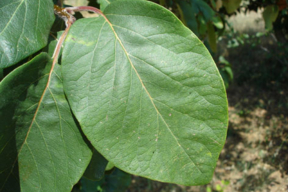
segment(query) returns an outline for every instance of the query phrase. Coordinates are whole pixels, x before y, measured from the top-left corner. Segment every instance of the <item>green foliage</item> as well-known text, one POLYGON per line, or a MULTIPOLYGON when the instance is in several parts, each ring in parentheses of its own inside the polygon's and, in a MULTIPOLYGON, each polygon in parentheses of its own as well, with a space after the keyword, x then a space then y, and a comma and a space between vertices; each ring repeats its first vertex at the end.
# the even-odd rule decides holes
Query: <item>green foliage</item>
POLYGON ((240 5, 242 0, 221 0, 223 1, 223 5, 225 8, 228 14, 230 14, 234 12, 238 9, 240 5))
POLYGON ((201 42, 168 11, 155 4, 142 1, 136 1, 125 4, 121 2, 115 2, 107 7, 104 12, 108 19, 109 23, 102 17, 77 21, 72 27, 63 51, 63 66, 64 88, 73 111, 81 125, 84 132, 97 150, 118 167, 130 173, 162 181, 190 185, 203 184, 208 182, 212 175, 216 160, 225 140, 225 123, 227 109, 222 107, 226 102, 222 82, 211 58, 201 42), (204 144, 207 136, 216 144, 204 144), (176 71, 185 71, 185 78, 181 75, 173 73, 176 71), (164 164, 157 163, 166 159, 174 159, 164 164), (193 181, 190 177, 191 173, 198 179, 193 181), (153 10, 147 19, 147 10, 153 10), (193 78, 196 77, 204 77, 200 83, 198 79, 193 78), (171 151, 164 154, 168 145, 171 151), (207 89, 212 86, 214 88, 207 93, 207 89), (219 127, 211 132, 213 126, 219 127), (188 142, 193 138, 196 142, 188 142), (165 173, 169 166, 169 174, 165 173), (183 175, 180 177, 173 177, 176 175, 183 175), (192 102, 196 99, 201 102, 192 102))
POLYGON ((219 62, 219 70, 224 82, 226 88, 230 87, 229 86, 229 83, 234 79, 232 70, 231 65, 223 56, 220 56, 219 59, 218 64, 219 62))
POLYGON ((10 66, 18 62, 28 56, 34 53, 43 47, 47 44, 48 34, 54 20, 53 8, 53 4, 51 0, 24 0, 20 1, 16 0, 1 0, 0 5, 0 16, 1 20, 0 27, 0 68, 5 68, 10 66))
POLYGON ((103 176, 106 169, 106 167, 108 164, 108 162, 97 150, 93 149, 93 153, 92 158, 88 166, 85 171, 84 175, 83 176, 88 179, 93 180, 98 180, 102 179, 103 176))
MULTIPOLYGON (((92 181, 101 179, 109 161, 110 172, 115 171, 100 181, 94 190, 111 191, 123 191, 120 184, 125 188, 130 184, 131 178, 130 173, 161 181, 187 185, 200 185, 210 181, 218 158, 225 141, 228 121, 227 102, 225 87, 213 59, 201 41, 168 10, 152 2, 140 0, 136 1, 131 0, 99 1, 103 14, 96 18, 80 19, 73 24, 65 42, 62 55, 56 45, 56 41, 52 41, 42 50, 49 53, 41 53, 40 49, 47 44, 48 35, 53 19, 51 0, 14 2, 3 0, 0 4, 0 8, 8 8, 13 13, 2 11, 4 22, 5 28, 0 32, 1 44, 1 54, 0 77, 5 76, 0 83, 0 119, 1 123, 0 150, 0 191, 70 191, 82 176, 79 190, 89 191, 91 186, 95 186, 92 181), (61 65, 57 65, 57 57, 52 61, 53 53, 59 53, 61 57, 58 61, 61 65), (22 16, 19 20, 14 16, 18 14, 22 16)), ((213 29, 212 13, 200 6, 197 12, 203 14, 202 21, 209 21, 213 29)), ((53 25, 53 33, 62 30, 62 25, 53 25)), ((58 40, 67 33, 58 32, 58 40)), ((68 14, 62 10, 63 18, 69 18, 68 14)), ((194 1, 200 5, 207 6, 199 1, 194 1)))
POLYGON ((93 192, 97 191, 102 192, 121 192, 126 191, 126 189, 130 186, 131 180, 131 175, 124 172, 119 169, 115 169, 112 174, 107 174, 99 181, 94 181, 83 178, 82 178, 80 182, 81 186, 82 192, 93 192))
POLYGON ((267 31, 268 29, 268 31, 273 29, 273 22, 275 22, 279 12, 278 6, 272 5, 270 5, 266 7, 263 12, 263 16, 265 23, 265 27, 267 31))
POLYGON ((0 106, 1 136, 0 144, 1 148, 1 164, 0 187, 1 191, 20 191, 36 191, 40 188, 45 191, 69 191, 82 175, 91 157, 91 151, 82 137, 81 133, 71 113, 63 91, 61 72, 60 66, 56 65, 51 75, 51 81, 47 85, 48 76, 51 66, 51 59, 46 53, 42 53, 29 62, 21 66, 12 72, 1 81, 0 86, 0 106), (19 187, 19 180, 21 185, 19 187))

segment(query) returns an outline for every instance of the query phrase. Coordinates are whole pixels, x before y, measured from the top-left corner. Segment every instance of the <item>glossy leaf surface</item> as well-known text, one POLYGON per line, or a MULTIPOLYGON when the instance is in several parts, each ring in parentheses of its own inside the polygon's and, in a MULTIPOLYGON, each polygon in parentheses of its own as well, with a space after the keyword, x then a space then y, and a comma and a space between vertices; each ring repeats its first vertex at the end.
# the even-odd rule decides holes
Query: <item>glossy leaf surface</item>
POLYGON ((0 25, 0 68, 5 68, 14 64, 28 56, 37 51, 46 45, 50 28, 54 20, 53 3, 51 0, 0 0, 0 16, 1 20, 0 25))
POLYGON ((157 180, 187 185, 197 185, 209 182, 211 178, 220 152, 225 142, 228 118, 226 93, 223 83, 215 64, 202 42, 169 11, 158 5, 147 1, 122 1, 112 2, 105 10, 106 19, 102 16, 95 18, 80 20, 74 23, 67 37, 63 52, 62 63, 64 89, 72 109, 84 132, 95 148, 109 161, 124 171, 157 180))
POLYGON ((90 160, 92 153, 83 138, 79 129, 74 120, 64 94, 63 90, 60 67, 56 65, 52 73, 51 80, 47 88, 45 88, 51 66, 51 58, 46 54, 42 53, 29 62, 21 66, 12 72, 3 79, 0 84, 0 119, 1 125, 0 150, 0 192, 12 191, 16 192, 21 190, 22 192, 43 191, 71 191, 72 187, 81 177, 90 160))

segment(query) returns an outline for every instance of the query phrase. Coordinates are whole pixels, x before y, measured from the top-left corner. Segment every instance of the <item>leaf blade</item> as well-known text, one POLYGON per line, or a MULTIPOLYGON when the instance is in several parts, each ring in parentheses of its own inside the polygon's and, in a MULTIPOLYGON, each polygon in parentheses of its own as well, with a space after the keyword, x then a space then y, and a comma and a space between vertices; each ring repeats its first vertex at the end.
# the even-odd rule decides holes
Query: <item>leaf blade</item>
POLYGON ((173 14, 159 6, 149 2, 141 1, 117 1, 107 6, 104 12, 107 18, 90 19, 78 21, 73 25, 67 38, 63 53, 63 66, 64 88, 73 111, 79 121, 84 132, 94 146, 106 159, 127 172, 162 181, 188 185, 206 184, 212 176, 215 164, 225 140, 227 127, 227 103, 224 86, 214 62, 204 46, 173 14))
POLYGON ((7 0, 3 0, 0 4, 0 16, 1 20, 0 27, 0 68, 5 68, 10 66, 14 64, 28 56, 37 51, 46 45, 50 28, 54 20, 53 6, 53 2, 49 0, 20 0, 22 1, 15 0, 11 1, 7 0))
POLYGON ((56 65, 48 85, 47 83, 51 65, 51 58, 46 54, 42 53, 37 57, 25 64, 15 70, 3 79, 0 84, 1 99, 0 110, 1 108, 0 116, 1 122, 4 122, 1 128, 4 134, 0 141, 1 150, 0 154, 1 158, 1 162, 0 191, 10 191, 12 186, 18 187, 16 191, 20 191, 53 190, 70 191, 75 183, 79 180, 89 162, 92 154, 89 148, 83 139, 74 121, 67 102, 64 95, 62 86, 60 68, 56 65), (9 182, 15 176, 19 177, 16 180, 9 182), (3 157, 10 157, 7 160, 3 157))

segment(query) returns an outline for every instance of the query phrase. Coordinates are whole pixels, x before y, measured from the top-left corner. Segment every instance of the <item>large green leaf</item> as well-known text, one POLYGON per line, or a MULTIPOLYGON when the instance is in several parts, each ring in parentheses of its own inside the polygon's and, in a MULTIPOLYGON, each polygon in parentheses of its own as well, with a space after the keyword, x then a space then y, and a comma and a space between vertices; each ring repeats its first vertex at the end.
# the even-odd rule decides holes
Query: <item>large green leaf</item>
POLYGON ((50 0, 0 0, 0 16, 1 20, 0 25, 0 68, 4 68, 12 65, 16 63, 26 57, 37 51, 46 45, 48 37, 49 31, 51 27, 54 20, 53 6, 53 2, 50 0))
POLYGON ((108 19, 102 17, 79 20, 73 24, 65 43, 62 60, 62 68, 64 88, 73 111, 79 121, 84 132, 95 148, 108 160, 124 171, 157 180, 188 185, 197 185, 207 183, 211 178, 220 152, 225 142, 228 118, 226 93, 223 83, 216 66, 209 53, 200 40, 169 11, 159 5, 146 1, 139 1, 124 0, 115 2, 107 6, 104 12, 108 19))
POLYGON ((10 191, 17 192, 21 189, 22 192, 43 191, 71 191, 73 185, 79 180, 88 164, 92 154, 74 120, 64 94, 61 77, 60 68, 57 64, 51 76, 51 80, 47 88, 46 87, 48 76, 51 66, 51 60, 49 56, 43 53, 27 63, 21 66, 12 72, 3 79, 0 84, 0 120, 1 124, 0 149, 0 192, 10 191))

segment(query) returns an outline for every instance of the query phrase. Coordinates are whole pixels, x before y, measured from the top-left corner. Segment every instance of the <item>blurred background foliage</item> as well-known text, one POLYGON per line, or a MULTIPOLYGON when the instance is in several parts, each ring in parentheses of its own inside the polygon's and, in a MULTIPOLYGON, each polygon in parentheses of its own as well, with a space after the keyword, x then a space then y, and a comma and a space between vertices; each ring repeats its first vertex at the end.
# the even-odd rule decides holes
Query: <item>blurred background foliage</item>
MULTIPOLYGON (((193 31, 206 46, 213 57, 226 86, 229 103, 229 125, 227 141, 219 160, 214 177, 209 185, 198 187, 187 187, 171 184, 166 184, 127 174, 108 163, 105 176, 99 181, 93 181, 84 176, 74 188, 73 192, 80 191, 90 192, 99 191, 152 191, 156 192, 173 191, 199 191, 203 192, 228 191, 288 191, 288 148, 287 144, 288 136, 288 89, 287 85, 288 79, 288 0, 150 0, 168 9, 176 15, 187 27, 193 31)), ((100 4, 103 0, 54 0, 55 4, 62 6, 73 6, 88 5, 100 8, 100 4)), ((52 29, 51 41, 57 37, 57 31, 64 28, 63 22, 57 19, 52 29)), ((95 16, 95 14, 87 13, 82 13, 75 16, 78 18, 95 16)), ((0 72, 0 78, 8 72, 0 72)), ((105 0, 113 2, 117 0, 105 0)))

